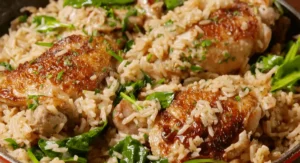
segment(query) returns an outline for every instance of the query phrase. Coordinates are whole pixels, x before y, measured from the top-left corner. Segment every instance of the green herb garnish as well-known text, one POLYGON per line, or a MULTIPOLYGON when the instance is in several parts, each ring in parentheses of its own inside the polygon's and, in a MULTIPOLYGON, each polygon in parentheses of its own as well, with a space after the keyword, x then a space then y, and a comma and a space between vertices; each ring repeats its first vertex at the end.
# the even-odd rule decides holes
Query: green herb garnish
POLYGON ((58 20, 53 17, 44 15, 40 15, 42 16, 35 16, 33 19, 33 23, 37 24, 37 31, 41 32, 42 33, 53 31, 54 31, 60 28, 67 28, 71 29, 75 27, 74 26, 69 24, 59 22, 58 20))
POLYGON ((40 46, 51 47, 53 46, 53 43, 43 42, 36 42, 35 44, 40 46))
POLYGON ((108 54, 112 56, 117 60, 120 62, 124 61, 123 60, 123 59, 120 55, 116 54, 113 50, 108 50, 108 54))
POLYGON ((129 4, 135 2, 135 0, 64 0, 64 6, 71 6, 75 8, 80 8, 86 6, 95 6, 97 7, 105 5, 124 5, 129 4))
POLYGON ((64 76, 64 71, 60 71, 57 75, 56 79, 59 81, 62 80, 63 74, 64 76))
POLYGON ((127 30, 129 21, 129 17, 134 16, 138 15, 137 14, 137 10, 134 8, 132 9, 130 9, 126 14, 124 20, 123 18, 121 25, 122 23, 122 32, 125 32, 127 30))
POLYGON ((21 23, 23 23, 27 21, 28 17, 28 15, 22 15, 18 17, 18 21, 21 23))
POLYGON ((9 63, 5 62, 0 62, 0 66, 6 67, 4 68, 9 71, 15 70, 14 69, 9 63))
POLYGON ((28 95, 27 101, 27 105, 28 109, 33 110, 34 110, 39 106, 39 102, 38 98, 39 100, 39 95, 28 95))
POLYGON ((212 42, 211 40, 203 40, 201 43, 202 48, 203 47, 207 47, 211 46, 212 42))
POLYGON ((158 100, 160 103, 162 109, 164 109, 168 107, 169 107, 172 102, 174 98, 174 93, 170 92, 156 92, 154 93, 153 93, 147 96, 146 99, 147 100, 158 100))
POLYGON ((203 68, 199 66, 192 65, 190 69, 191 69, 191 71, 195 72, 199 72, 203 71, 203 68))
POLYGON ((9 145, 13 147, 13 149, 15 149, 19 148, 19 146, 14 139, 10 138, 5 138, 7 139, 3 139, 10 144, 9 145))
POLYGON ((183 5, 184 0, 164 0, 164 2, 166 6, 167 9, 170 10, 171 10, 179 6, 183 5))

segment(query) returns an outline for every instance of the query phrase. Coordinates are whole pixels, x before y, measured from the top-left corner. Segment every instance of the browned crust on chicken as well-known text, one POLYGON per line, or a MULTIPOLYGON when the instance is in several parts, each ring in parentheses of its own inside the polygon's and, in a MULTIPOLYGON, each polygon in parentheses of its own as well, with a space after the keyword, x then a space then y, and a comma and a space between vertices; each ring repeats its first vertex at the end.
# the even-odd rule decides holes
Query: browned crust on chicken
POLYGON ((206 25, 202 25, 201 28, 204 32, 204 40, 207 36, 207 38, 212 38, 216 39, 219 41, 229 40, 227 39, 232 38, 235 40, 246 39, 251 39, 255 40, 258 36, 259 27, 259 23, 256 17, 253 13, 253 8, 250 8, 248 4, 240 2, 237 2, 231 7, 227 9, 221 9, 214 12, 210 15, 210 19, 214 22, 206 25), (246 31, 241 28, 243 22, 248 24, 246 31))
MULTIPOLYGON (((245 97, 238 101, 233 98, 229 98, 228 100, 220 101, 223 108, 223 113, 217 113, 218 124, 211 126, 214 131, 214 136, 209 136, 208 128, 203 125, 200 118, 194 118, 192 125, 182 134, 178 135, 178 131, 182 128, 186 121, 188 116, 190 116, 193 109, 195 108, 197 101, 202 100, 209 101, 211 108, 217 108, 216 102, 221 94, 220 92, 212 93, 214 92, 204 91, 199 88, 190 88, 185 91, 178 93, 171 105, 166 111, 161 112, 158 116, 156 123, 150 134, 150 141, 151 149, 154 154, 164 157, 168 156, 174 149, 170 147, 177 141, 181 142, 187 148, 189 148, 189 138, 194 138, 199 135, 204 141, 199 147, 201 148, 200 157, 207 158, 223 159, 224 150, 232 144, 236 142, 240 133, 245 129, 245 120, 251 111, 257 104, 257 98, 251 93, 245 97)), ((183 160, 188 160, 190 156, 189 155, 183 160)))
POLYGON ((22 64, 14 71, 6 71, 1 74, 5 79, 1 82, 0 97, 0 102, 3 102, 14 105, 22 105, 26 104, 24 97, 19 97, 14 94, 14 90, 22 94, 26 94, 27 87, 33 87, 37 90, 42 89, 48 79, 52 85, 57 86, 64 92, 71 97, 75 98, 81 95, 83 90, 95 90, 99 87, 103 78, 108 74, 108 70, 111 69, 112 63, 112 58, 108 51, 109 50, 115 51, 117 47, 113 42, 102 37, 95 37, 91 38, 86 36, 74 35, 62 39, 51 48, 35 60, 33 61, 22 64), (97 75, 95 79, 90 78, 95 75, 97 75))

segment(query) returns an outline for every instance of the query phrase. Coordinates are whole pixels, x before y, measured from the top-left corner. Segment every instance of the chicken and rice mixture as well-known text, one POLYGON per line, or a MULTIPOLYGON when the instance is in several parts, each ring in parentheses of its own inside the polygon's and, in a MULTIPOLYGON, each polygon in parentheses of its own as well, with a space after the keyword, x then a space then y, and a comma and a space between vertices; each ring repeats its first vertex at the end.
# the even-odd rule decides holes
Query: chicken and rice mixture
POLYGON ((267 0, 132 0, 57 0, 52 0, 45 8, 24 7, 21 11, 26 13, 13 21, 8 33, 0 37, 0 144, 12 157, 21 162, 61 163, 65 162, 92 163, 167 163, 184 162, 188 163, 207 162, 253 162, 257 163, 271 162, 281 157, 284 152, 300 143, 299 71, 300 59, 298 55, 300 40, 284 40, 290 21, 283 14, 279 5, 267 0), (276 26, 278 22, 286 22, 280 25, 286 28, 281 29, 276 26), (253 56, 258 59, 253 62, 248 62, 253 56), (282 35, 281 39, 276 39, 278 34, 282 35))

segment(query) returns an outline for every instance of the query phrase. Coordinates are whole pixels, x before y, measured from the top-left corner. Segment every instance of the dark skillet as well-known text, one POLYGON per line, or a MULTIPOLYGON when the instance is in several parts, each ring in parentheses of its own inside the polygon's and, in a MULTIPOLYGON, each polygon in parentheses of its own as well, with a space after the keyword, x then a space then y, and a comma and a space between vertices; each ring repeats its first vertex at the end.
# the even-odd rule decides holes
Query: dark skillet
MULTIPOLYGON (((0 0, 0 36, 1 36, 6 33, 7 33, 10 26, 10 22, 17 17, 21 15, 20 10, 22 7, 29 6, 42 7, 46 6, 49 2, 49 0, 0 0)), ((298 12, 291 6, 283 0, 277 0, 282 6, 285 12, 285 16, 289 17, 291 20, 291 25, 286 37, 288 39, 287 40, 300 33, 300 13, 298 12)), ((279 159, 273 162, 274 163, 284 163, 282 162, 290 163, 294 161, 295 162, 300 162, 300 143, 293 148, 284 153, 279 159)), ((0 163, 19 163, 19 161, 17 161, 11 157, 7 155, 6 151, 2 148, 0 148, 0 163)))

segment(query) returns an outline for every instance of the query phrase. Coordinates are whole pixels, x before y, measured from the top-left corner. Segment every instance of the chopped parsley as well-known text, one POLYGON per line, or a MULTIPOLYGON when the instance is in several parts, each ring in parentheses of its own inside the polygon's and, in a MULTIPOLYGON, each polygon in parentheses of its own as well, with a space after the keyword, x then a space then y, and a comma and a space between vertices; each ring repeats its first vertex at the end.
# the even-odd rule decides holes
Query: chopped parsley
POLYGON ((112 56, 117 60, 120 62, 124 61, 123 60, 123 59, 120 55, 116 54, 113 50, 108 50, 108 54, 112 56))
POLYGON ((50 73, 46 75, 47 80, 48 79, 50 79, 54 76, 50 73))
POLYGON ((9 71, 15 70, 14 69, 9 63, 5 62, 0 62, 0 66, 6 67, 4 68, 9 71))
POLYGON ((64 76, 64 71, 60 71, 57 75, 57 78, 55 78, 59 81, 62 80, 63 74, 64 76))
POLYGON ((122 21, 122 32, 125 32, 127 30, 129 21, 129 17, 134 16, 138 15, 137 14, 137 10, 134 8, 132 9, 131 9, 126 13, 125 17, 122 21))
POLYGON ((11 138, 5 138, 7 139, 3 139, 7 142, 8 142, 11 147, 13 147, 13 149, 15 149, 19 148, 19 146, 15 140, 11 138))
POLYGON ((111 27, 116 27, 117 23, 114 21, 108 21, 108 25, 111 27))
POLYGON ((235 100, 237 101, 241 101, 241 97, 239 96, 235 96, 235 100))
POLYGON ((142 110, 142 107, 137 104, 135 99, 134 99, 122 92, 120 94, 121 97, 129 102, 135 106, 137 106, 135 107, 139 110, 142 110))
POLYGON ((27 104, 28 109, 33 110, 34 110, 38 107, 39 103, 39 99, 38 101, 39 97, 39 95, 28 95, 27 104))
POLYGON ((99 93, 100 93, 100 89, 95 89, 94 93, 95 95, 99 93))
POLYGON ((238 11, 234 11, 233 14, 235 16, 239 16, 241 13, 238 11))
POLYGON ((125 52, 129 51, 132 47, 134 43, 134 40, 128 40, 125 45, 124 52, 125 52))
POLYGON ((82 32, 86 35, 88 35, 88 33, 85 29, 85 24, 82 29, 82 32))
POLYGON ((53 43, 43 42, 36 42, 35 44, 40 46, 51 47, 53 46, 53 43))
POLYGON ((174 23, 171 19, 167 21, 164 23, 164 26, 169 26, 173 24, 174 23))
POLYGON ((164 83, 165 81, 165 79, 163 78, 159 80, 154 83, 154 85, 160 85, 164 83))
POLYGON ((64 66, 72 66, 72 61, 71 63, 70 58, 69 60, 68 58, 64 60, 64 66))
POLYGON ((153 54, 151 54, 151 53, 147 55, 147 61, 150 62, 152 58, 153 54))
POLYGON ((208 40, 203 40, 201 43, 202 48, 203 47, 207 47, 211 46, 212 42, 213 41, 206 39, 208 40))
POLYGON ((28 15, 22 15, 18 17, 18 21, 21 23, 23 23, 27 21, 28 17, 28 15))
POLYGON ((191 71, 195 72, 199 72, 203 71, 203 68, 199 66, 192 65, 190 69, 191 69, 191 71))

